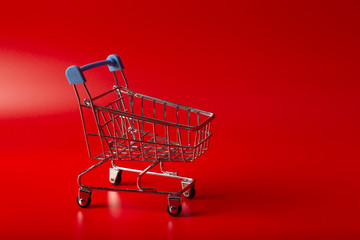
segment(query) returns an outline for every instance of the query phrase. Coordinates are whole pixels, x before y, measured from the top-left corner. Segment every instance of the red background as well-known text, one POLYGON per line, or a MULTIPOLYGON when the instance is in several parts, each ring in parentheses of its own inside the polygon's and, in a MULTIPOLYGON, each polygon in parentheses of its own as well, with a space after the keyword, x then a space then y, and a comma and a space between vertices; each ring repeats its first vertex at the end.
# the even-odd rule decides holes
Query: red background
MULTIPOLYGON (((184 1, 103 1, 91 2, 15 1, 7 3, 0 8, 0 94, 1 161, 0 238, 73 239, 111 238, 192 239, 360 239, 359 216, 359 75, 360 6, 354 1, 184 1), (76 183, 77 174, 92 164, 88 160, 75 96, 64 75, 65 69, 73 63, 80 66, 95 61, 103 60, 110 54, 118 54, 123 60, 130 88, 141 93, 217 113, 213 128, 214 135, 208 152, 192 164, 176 164, 172 168, 197 179, 197 196, 192 200, 183 200, 183 213, 175 219, 166 213, 167 196, 154 194, 118 193, 94 191, 90 209, 80 209, 75 202, 78 187, 76 183)), ((99 184, 108 182, 106 168, 98 177, 99 184)))

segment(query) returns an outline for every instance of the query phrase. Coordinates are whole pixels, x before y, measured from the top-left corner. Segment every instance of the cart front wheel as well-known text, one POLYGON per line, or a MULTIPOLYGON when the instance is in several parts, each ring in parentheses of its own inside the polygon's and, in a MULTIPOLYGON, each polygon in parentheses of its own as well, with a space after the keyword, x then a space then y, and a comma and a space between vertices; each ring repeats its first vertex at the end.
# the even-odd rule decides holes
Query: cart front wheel
POLYGON ((86 208, 90 205, 91 201, 91 197, 87 197, 89 198, 87 200, 81 199, 80 200, 78 196, 77 198, 77 203, 80 207, 85 208, 86 208))
POLYGON ((167 208, 168 213, 172 216, 176 217, 177 216, 181 213, 182 209, 182 207, 180 203, 176 208, 176 206, 172 206, 168 205, 167 208))
POLYGON ((190 199, 194 198, 194 197, 196 193, 195 189, 195 185, 193 185, 189 190, 183 193, 183 196, 188 199, 190 199))

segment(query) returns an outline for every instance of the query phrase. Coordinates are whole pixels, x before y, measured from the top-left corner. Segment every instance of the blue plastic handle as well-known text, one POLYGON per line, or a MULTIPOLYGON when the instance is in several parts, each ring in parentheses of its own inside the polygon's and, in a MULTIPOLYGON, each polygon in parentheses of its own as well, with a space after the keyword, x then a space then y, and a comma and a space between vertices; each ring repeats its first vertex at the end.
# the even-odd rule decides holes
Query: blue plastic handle
POLYGON ((112 71, 123 70, 124 68, 123 64, 119 56, 113 54, 108 56, 106 60, 102 61, 96 62, 79 67, 75 65, 68 67, 65 74, 70 84, 72 85, 86 82, 83 72, 94 68, 106 65, 108 65, 109 71, 112 71))

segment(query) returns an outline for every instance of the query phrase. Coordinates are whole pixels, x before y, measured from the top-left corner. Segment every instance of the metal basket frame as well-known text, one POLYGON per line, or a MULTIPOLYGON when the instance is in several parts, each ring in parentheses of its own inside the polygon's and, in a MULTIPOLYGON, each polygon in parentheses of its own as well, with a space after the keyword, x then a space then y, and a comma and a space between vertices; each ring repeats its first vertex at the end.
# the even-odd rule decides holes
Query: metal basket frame
POLYGON ((72 66, 67 69, 66 75, 75 92, 79 106, 89 159, 100 161, 79 174, 78 178, 79 190, 77 202, 81 207, 87 207, 90 203, 91 194, 93 189, 102 190, 146 192, 168 194, 168 214, 175 216, 181 212, 180 197, 182 195, 191 199, 195 193, 195 179, 179 176, 176 172, 166 171, 164 167, 164 162, 192 162, 205 152, 209 147, 209 140, 212 135, 211 131, 211 122, 216 116, 212 113, 145 95, 136 92, 129 89, 127 80, 123 71, 124 67, 118 55, 110 55, 107 60, 93 63, 80 67, 72 66), (112 162, 109 177, 110 182, 117 185, 121 176, 122 171, 138 172, 137 183, 137 189, 113 188, 84 185, 81 181, 83 175, 93 170, 108 161, 112 162), (96 67, 103 66, 107 65, 114 76, 115 84, 112 89, 94 97, 90 94, 83 72, 96 67), (141 178, 146 174, 181 179, 182 189, 177 192, 170 192, 158 191, 154 188, 149 188, 141 186, 141 178), (153 162, 143 170, 121 167, 115 164, 121 161, 144 161, 153 162), (86 123, 84 112, 91 110, 96 126, 96 131, 90 131, 86 123), (94 137, 100 139, 102 152, 93 156, 92 147, 89 139, 94 137), (118 78, 116 72, 121 73, 125 86, 119 86, 118 78), (161 173, 148 171, 159 164, 161 173), (86 94, 86 98, 82 100, 79 93, 80 86, 86 94), (175 117, 169 119, 170 109, 175 117), (160 107, 162 111, 156 110, 160 107))

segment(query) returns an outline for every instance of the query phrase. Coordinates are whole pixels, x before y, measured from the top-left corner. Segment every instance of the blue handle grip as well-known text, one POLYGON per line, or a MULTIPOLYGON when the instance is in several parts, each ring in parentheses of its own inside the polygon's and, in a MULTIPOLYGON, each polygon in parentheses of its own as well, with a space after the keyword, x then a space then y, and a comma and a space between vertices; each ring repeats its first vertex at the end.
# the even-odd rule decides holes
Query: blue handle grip
POLYGON ((86 82, 83 72, 94 68, 106 65, 108 65, 109 71, 112 71, 123 70, 124 68, 123 64, 119 56, 118 56, 114 54, 113 55, 109 55, 107 59, 103 61, 96 62, 79 67, 75 65, 68 67, 66 71, 66 76, 70 84, 72 85, 86 82))

